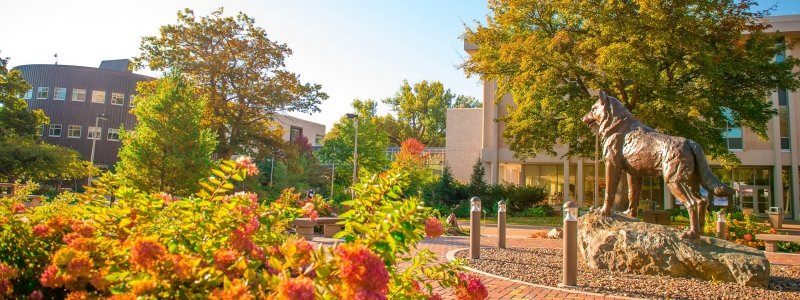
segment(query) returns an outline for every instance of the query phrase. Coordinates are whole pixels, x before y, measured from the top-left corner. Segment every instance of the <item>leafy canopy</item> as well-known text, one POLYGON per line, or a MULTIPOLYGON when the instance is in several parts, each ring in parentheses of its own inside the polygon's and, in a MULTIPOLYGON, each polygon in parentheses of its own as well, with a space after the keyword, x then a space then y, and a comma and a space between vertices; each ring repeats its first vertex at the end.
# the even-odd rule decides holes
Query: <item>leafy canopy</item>
POLYGON ((140 48, 141 54, 133 59, 135 68, 141 69, 146 66, 154 70, 178 69, 188 78, 196 82, 200 88, 200 95, 208 99, 203 120, 217 136, 218 146, 217 152, 224 158, 229 158, 233 153, 257 155, 270 152, 269 148, 274 147, 277 142, 272 116, 278 112, 296 111, 303 112, 319 112, 318 105, 328 97, 318 84, 303 83, 298 75, 285 69, 285 58, 293 53, 288 46, 268 39, 265 29, 255 26, 255 20, 240 12, 235 17, 223 15, 223 9, 219 8, 207 16, 197 18, 189 8, 177 13, 178 24, 161 26, 160 35, 143 37, 140 48))
POLYGON ((480 48, 461 66, 468 75, 479 75, 483 81, 497 81, 497 95, 512 94, 515 104, 501 120, 507 124, 504 136, 518 157, 532 157, 541 152, 555 154, 552 146, 558 142, 571 145, 571 154, 588 156, 594 151, 591 131, 579 121, 595 100, 590 95, 590 90, 605 90, 617 97, 643 122, 665 133, 688 137, 703 145, 707 153, 727 164, 739 162, 727 148, 722 136, 727 125, 738 124, 749 128, 766 139, 766 124, 775 113, 768 96, 776 89, 796 89, 800 84, 793 68, 800 65, 800 60, 790 57, 778 62, 774 58, 786 48, 778 35, 766 35, 762 19, 767 13, 750 11, 756 1, 652 0, 612 1, 574 0, 490 0, 491 13, 485 24, 467 28, 464 38, 480 48), (723 110, 731 111, 732 121, 724 117, 723 110))
POLYGON ((213 134, 210 130, 202 128, 201 123, 205 99, 199 96, 194 85, 177 72, 171 72, 161 79, 140 84, 138 89, 137 106, 132 110, 138 121, 134 132, 124 132, 122 136, 123 146, 120 150, 117 168, 122 176, 130 185, 147 192, 163 191, 186 196, 197 189, 197 182, 206 175, 212 164, 211 158, 216 142, 213 134))

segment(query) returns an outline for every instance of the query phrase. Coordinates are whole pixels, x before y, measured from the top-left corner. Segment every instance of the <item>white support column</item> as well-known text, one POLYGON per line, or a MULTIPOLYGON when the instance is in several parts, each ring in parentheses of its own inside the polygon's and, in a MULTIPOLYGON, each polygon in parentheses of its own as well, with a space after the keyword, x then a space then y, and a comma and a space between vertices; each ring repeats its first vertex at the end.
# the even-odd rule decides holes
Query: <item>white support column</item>
POLYGON ((584 200, 585 195, 584 188, 583 159, 577 159, 576 178, 576 188, 577 204, 579 208, 584 206, 584 200))
POLYGON ((664 181, 662 189, 663 189, 664 207, 665 211, 667 209, 671 209, 673 206, 674 201, 672 196, 667 185, 666 181, 664 181))
POLYGON ((798 130, 796 130, 799 125, 797 121, 799 117, 796 105, 800 104, 798 100, 797 93, 793 91, 788 91, 787 99, 788 103, 789 117, 790 152, 790 173, 791 177, 790 182, 791 198, 793 209, 792 213, 794 220, 800 220, 800 186, 798 176, 798 167, 800 164, 800 142, 798 142, 798 130))
MULTIPOLYGON (((770 120, 772 127, 770 134, 770 136, 773 146, 774 159, 773 166, 773 179, 774 187, 772 190, 770 195, 771 199, 768 203, 768 207, 759 207, 757 213, 767 212, 770 206, 777 206, 781 211, 783 204, 783 191, 782 184, 783 186, 782 173, 782 153, 780 139, 780 124, 778 115, 776 115, 770 120)), ((778 96, 777 92, 773 92, 771 97, 773 109, 777 111, 779 107, 778 100, 778 96)), ((754 204, 757 205, 758 201, 754 199, 754 204)))

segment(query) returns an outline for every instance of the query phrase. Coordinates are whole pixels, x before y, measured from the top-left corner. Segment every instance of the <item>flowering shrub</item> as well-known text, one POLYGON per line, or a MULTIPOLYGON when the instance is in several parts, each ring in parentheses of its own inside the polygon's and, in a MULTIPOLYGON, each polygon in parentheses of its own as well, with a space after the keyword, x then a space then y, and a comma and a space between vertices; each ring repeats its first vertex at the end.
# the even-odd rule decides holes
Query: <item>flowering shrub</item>
POLYGON ((191 197, 175 197, 164 193, 148 194, 120 184, 121 180, 112 174, 106 174, 84 194, 62 194, 51 203, 32 208, 21 207, 25 197, 0 198, 0 298, 51 298, 84 299, 106 297, 116 299, 152 298, 269 299, 396 299, 437 299, 438 295, 432 294, 433 285, 470 290, 470 299, 483 299, 480 289, 486 290, 478 280, 457 276, 457 263, 435 263, 435 254, 425 250, 412 252, 429 226, 429 235, 436 235, 437 225, 425 221, 430 213, 416 198, 402 196, 407 175, 389 172, 357 186, 358 197, 346 204, 354 208, 341 215, 345 229, 341 234, 346 242, 336 247, 318 247, 286 233, 290 222, 300 216, 316 213, 311 202, 300 206, 284 201, 261 203, 255 194, 243 192, 232 193, 235 183, 258 171, 247 158, 234 161, 223 161, 212 171, 213 175, 199 184, 203 189, 191 197))
MULTIPOLYGON (((747 246, 760 249, 764 249, 764 241, 754 239, 756 234, 763 234, 767 233, 772 234, 776 233, 775 229, 770 226, 768 222, 764 221, 759 221, 758 217, 754 215, 750 212, 746 211, 739 218, 739 215, 727 214, 726 218, 728 233, 727 239, 736 243, 747 246)), ((716 229, 717 215, 713 213, 706 213, 706 223, 704 227, 705 234, 713 236, 716 234, 716 229)))
POLYGON ((302 209, 310 214, 316 214, 316 216, 328 217, 335 216, 337 212, 331 202, 324 199, 321 195, 317 194, 311 197, 301 197, 301 193, 296 193, 294 188, 287 188, 282 191, 280 197, 275 201, 282 205, 289 207, 302 209), (316 213, 311 213, 312 210, 316 213))

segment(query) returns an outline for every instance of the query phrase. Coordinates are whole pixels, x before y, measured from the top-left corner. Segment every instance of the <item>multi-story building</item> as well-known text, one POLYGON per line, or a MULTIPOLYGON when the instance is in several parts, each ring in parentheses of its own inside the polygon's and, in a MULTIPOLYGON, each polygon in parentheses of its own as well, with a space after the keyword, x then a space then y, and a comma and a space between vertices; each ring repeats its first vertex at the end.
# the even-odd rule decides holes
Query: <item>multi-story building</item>
MULTIPOLYGON (((590 159, 570 158, 561 158, 567 150, 566 145, 555 145, 556 157, 543 154, 524 161, 514 158, 509 146, 502 136, 505 126, 502 122, 493 121, 506 114, 507 105, 514 105, 510 95, 505 95, 495 104, 497 86, 495 82, 484 82, 483 109, 449 109, 447 115, 447 163, 452 169, 455 177, 463 181, 468 180, 473 164, 479 156, 487 171, 486 178, 489 183, 507 182, 519 185, 533 185, 547 187, 552 205, 571 199, 583 206, 590 206, 601 201, 605 188, 603 164, 590 159)), ((729 148, 741 161, 741 166, 731 170, 725 169, 711 161, 712 169, 721 180, 736 189, 736 194, 728 199, 714 199, 719 204, 726 204, 765 215, 770 207, 777 207, 784 212, 786 218, 800 220, 800 187, 797 182, 800 160, 800 130, 796 130, 800 119, 800 91, 777 90, 768 100, 779 113, 768 123, 769 140, 764 141, 747 128, 728 128, 725 135, 729 148)), ((677 203, 666 188, 660 176, 644 178, 640 207, 645 210, 671 208, 677 203)), ((785 42, 790 43, 800 39, 800 15, 768 17, 768 21, 772 24, 771 32, 780 31, 784 36, 785 42)), ((465 52, 472 53, 477 50, 475 45, 465 42, 465 52)), ((789 49, 785 55, 800 56, 800 49, 789 49)), ((775 58, 779 60, 786 57, 782 55, 775 58)))
POLYGON ((92 153, 92 143, 94 139, 94 164, 106 169, 117 161, 117 154, 120 147, 119 134, 121 128, 132 129, 136 125, 135 117, 128 112, 135 104, 136 84, 141 81, 152 80, 152 77, 136 74, 128 70, 129 59, 102 61, 98 68, 51 64, 20 65, 14 68, 21 71, 24 77, 32 87, 24 96, 30 109, 42 109, 50 119, 50 124, 44 126, 42 134, 46 142, 64 146, 77 150, 83 158, 89 160, 92 153))
POLYGON ((293 141, 300 136, 305 136, 312 147, 317 147, 322 146, 322 142, 325 134, 325 125, 305 120, 287 115, 279 114, 274 116, 274 120, 283 128, 283 140, 288 141, 293 141))

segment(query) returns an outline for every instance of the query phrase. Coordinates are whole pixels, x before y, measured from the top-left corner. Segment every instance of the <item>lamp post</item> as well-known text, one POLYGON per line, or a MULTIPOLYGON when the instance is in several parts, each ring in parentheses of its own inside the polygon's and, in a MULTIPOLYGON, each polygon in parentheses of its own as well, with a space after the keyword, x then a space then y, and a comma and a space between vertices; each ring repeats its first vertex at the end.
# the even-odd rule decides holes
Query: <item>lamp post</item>
POLYGON ((562 274, 562 282, 559 286, 576 286, 577 276, 577 226, 578 208, 576 203, 572 201, 567 201, 563 207, 564 214, 563 227, 563 241, 562 274))
POLYGON ((354 119, 354 139, 353 162, 353 176, 352 183, 354 186, 357 182, 358 166, 358 115, 356 114, 349 113, 345 115, 350 119, 354 119))
MULTIPOLYGON (((90 156, 90 162, 93 166, 94 164, 94 158, 95 154, 96 140, 99 139, 99 134, 96 130, 95 132, 95 136, 92 137, 92 144, 90 156)), ((95 124, 94 128, 97 129, 99 125, 99 121, 102 120, 107 120, 105 114, 101 113, 96 116, 95 124)), ((87 184, 90 188, 92 183, 93 178, 91 174, 90 173, 87 184)))

